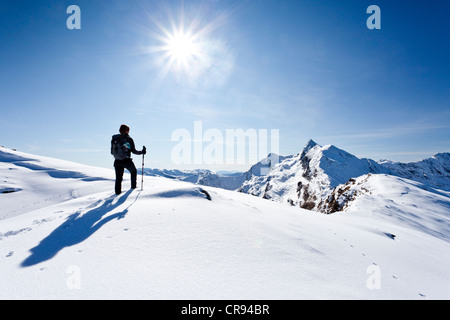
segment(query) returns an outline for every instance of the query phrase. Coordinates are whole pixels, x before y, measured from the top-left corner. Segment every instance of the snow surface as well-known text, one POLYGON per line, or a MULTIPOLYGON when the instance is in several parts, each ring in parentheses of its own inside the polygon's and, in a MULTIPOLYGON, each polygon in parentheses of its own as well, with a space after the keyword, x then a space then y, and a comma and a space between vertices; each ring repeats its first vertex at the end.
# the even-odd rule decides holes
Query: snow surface
MULTIPOLYGON (((376 174, 364 187, 371 191, 357 198, 349 211, 328 215, 305 210, 241 193, 166 178, 145 176, 144 190, 128 191, 117 197, 113 193, 113 170, 97 168, 0 149, 0 181, 2 190, 14 188, 14 192, 0 193, 0 299, 450 299, 449 194, 429 192, 409 180, 376 174)), ((125 179, 124 189, 130 182, 125 179)))
POLYGON ((388 220, 389 223, 397 224, 429 234, 437 238, 450 242, 449 232, 450 228, 450 192, 436 190, 429 188, 424 188, 423 184, 395 176, 382 174, 368 174, 355 179, 355 183, 345 184, 350 186, 346 192, 356 194, 352 203, 347 203, 347 212, 366 218, 374 218, 378 220, 388 220))

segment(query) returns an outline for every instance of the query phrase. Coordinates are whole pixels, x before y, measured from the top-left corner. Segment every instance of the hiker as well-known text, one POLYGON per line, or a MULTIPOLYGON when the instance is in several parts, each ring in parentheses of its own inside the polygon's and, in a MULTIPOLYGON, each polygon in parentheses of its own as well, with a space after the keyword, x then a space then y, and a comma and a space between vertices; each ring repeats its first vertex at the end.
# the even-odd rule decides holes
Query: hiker
POLYGON ((131 189, 135 189, 137 186, 137 170, 135 166, 131 157, 131 153, 138 155, 146 155, 146 146, 143 147, 142 151, 136 151, 133 139, 129 135, 130 128, 125 125, 121 125, 119 130, 120 134, 114 135, 111 142, 111 153, 115 158, 114 164, 116 177, 115 186, 115 192, 118 196, 121 192, 121 187, 124 173, 124 169, 126 169, 130 172, 131 176, 131 189))

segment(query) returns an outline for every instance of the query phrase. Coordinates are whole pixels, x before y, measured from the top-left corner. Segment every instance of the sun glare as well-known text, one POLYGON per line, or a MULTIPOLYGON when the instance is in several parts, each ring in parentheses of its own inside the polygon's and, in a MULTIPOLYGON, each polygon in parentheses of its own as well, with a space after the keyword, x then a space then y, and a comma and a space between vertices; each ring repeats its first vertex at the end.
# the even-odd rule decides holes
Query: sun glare
POLYGON ((162 45, 154 49, 162 53, 163 64, 165 65, 164 69, 164 73, 172 71, 179 75, 186 74, 192 74, 204 61, 206 53, 204 44, 199 38, 198 34, 193 33, 188 29, 186 30, 180 27, 170 31, 164 28, 164 36, 159 37, 159 39, 162 43, 162 45))
POLYGON ((192 36, 184 33, 176 33, 178 34, 171 35, 167 41, 167 52, 169 56, 178 60, 182 60, 183 61, 187 59, 192 58, 198 54, 198 46, 195 42, 192 36))
POLYGON ((233 58, 223 41, 214 37, 214 31, 218 29, 226 20, 224 15, 211 19, 198 13, 195 17, 188 18, 183 12, 179 17, 169 12, 167 19, 163 21, 155 19, 150 15, 151 19, 157 28, 150 33, 150 37, 158 42, 146 48, 145 53, 152 53, 153 64, 161 69, 155 79, 155 83, 160 83, 169 75, 174 76, 176 80, 193 85, 202 79, 208 83, 220 83, 226 78, 234 63, 233 58))

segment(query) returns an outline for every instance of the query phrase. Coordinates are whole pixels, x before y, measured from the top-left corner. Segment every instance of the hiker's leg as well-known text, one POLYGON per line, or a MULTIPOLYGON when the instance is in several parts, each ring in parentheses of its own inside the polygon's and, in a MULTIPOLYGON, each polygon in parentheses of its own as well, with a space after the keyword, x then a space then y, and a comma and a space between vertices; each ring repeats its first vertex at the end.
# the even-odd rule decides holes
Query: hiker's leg
POLYGON ((114 164, 116 177, 115 186, 115 192, 116 194, 120 194, 121 192, 121 188, 123 177, 124 172, 124 168, 122 164, 120 162, 116 161, 114 164))
POLYGON ((137 187, 137 170, 132 160, 130 159, 128 162, 127 160, 126 169, 130 172, 131 176, 131 188, 134 189, 137 187))

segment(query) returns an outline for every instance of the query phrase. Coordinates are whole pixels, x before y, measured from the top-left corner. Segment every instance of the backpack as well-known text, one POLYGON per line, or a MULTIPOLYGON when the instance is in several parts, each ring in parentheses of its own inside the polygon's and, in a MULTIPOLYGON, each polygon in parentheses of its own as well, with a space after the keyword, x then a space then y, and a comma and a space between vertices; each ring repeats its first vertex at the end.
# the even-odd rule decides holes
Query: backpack
POLYGON ((119 135, 115 135, 112 137, 111 146, 111 153, 117 161, 118 160, 123 160, 128 158, 128 152, 130 144, 128 142, 128 138, 125 136, 118 134, 119 135))

